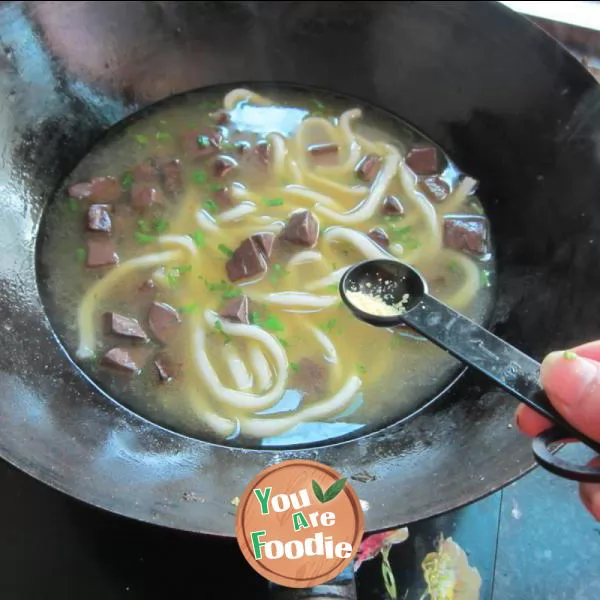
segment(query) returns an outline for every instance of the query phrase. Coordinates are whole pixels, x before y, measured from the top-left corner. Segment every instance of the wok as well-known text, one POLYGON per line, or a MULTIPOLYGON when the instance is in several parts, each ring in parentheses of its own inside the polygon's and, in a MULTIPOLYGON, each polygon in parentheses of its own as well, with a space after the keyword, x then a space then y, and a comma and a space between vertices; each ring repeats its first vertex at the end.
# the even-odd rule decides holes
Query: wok
POLYGON ((364 523, 369 532, 431 517, 485 496, 527 472, 534 465, 530 444, 510 427, 515 403, 474 373, 468 371, 444 396, 409 420, 359 438, 317 448, 254 450, 226 447, 175 434, 136 415, 92 386, 60 347, 45 313, 38 289, 35 244, 42 212, 54 190, 105 130, 124 117, 171 94, 210 85, 254 81, 283 81, 321 87, 361 98, 403 117, 441 145, 464 171, 481 180, 480 191, 497 247, 498 293, 490 328, 538 360, 548 351, 600 336, 600 315, 595 303, 600 287, 600 206, 596 200, 600 184, 600 87, 573 57, 534 25, 494 2, 368 2, 4 2, 0 7, 0 282, 0 389, 0 456, 35 478, 82 501, 127 517, 182 530, 222 536, 234 535, 235 510, 231 503, 260 469, 279 461, 301 457, 329 464, 350 478, 358 495, 369 504, 364 523))

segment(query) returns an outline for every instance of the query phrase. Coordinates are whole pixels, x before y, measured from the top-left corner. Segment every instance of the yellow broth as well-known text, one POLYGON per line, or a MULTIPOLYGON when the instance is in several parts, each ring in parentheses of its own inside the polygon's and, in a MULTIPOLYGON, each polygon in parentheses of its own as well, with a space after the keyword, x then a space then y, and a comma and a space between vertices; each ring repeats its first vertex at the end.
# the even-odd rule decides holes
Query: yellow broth
POLYGON ((50 317, 70 352, 105 391, 145 417, 182 433, 233 444, 262 445, 310 443, 372 429, 404 417, 441 390, 457 370, 456 360, 407 329, 391 331, 370 327, 354 318, 338 297, 337 284, 342 269, 366 256, 353 241, 375 228, 383 228, 390 240, 390 254, 416 266, 428 281, 431 293, 480 323, 485 320, 492 300, 493 261, 490 252, 480 257, 443 246, 443 222, 445 215, 483 215, 477 197, 459 188, 459 170, 439 151, 444 177, 453 190, 443 202, 427 201, 410 171, 404 181, 397 171, 385 187, 385 196, 392 195, 402 201, 404 216, 384 216, 380 206, 367 218, 349 224, 335 214, 350 215, 363 204, 379 180, 368 183, 357 178, 355 161, 345 170, 339 167, 351 159, 352 147, 361 159, 371 152, 387 155, 390 143, 402 162, 408 150, 423 139, 413 129, 384 113, 348 99, 308 91, 279 88, 257 96, 253 93, 230 95, 230 122, 220 127, 223 138, 219 155, 230 155, 239 165, 223 178, 213 176, 213 155, 197 161, 182 140, 216 127, 214 112, 225 104, 224 93, 192 92, 156 106, 97 146, 66 181, 45 216, 40 255, 50 317), (141 345, 104 334, 101 318, 106 310, 137 319, 147 332, 146 318, 151 302, 165 302, 178 310, 182 322, 166 347, 153 339, 142 346, 152 352, 140 374, 127 377, 104 366, 101 358, 108 348, 141 345), (85 222, 89 202, 67 196, 69 184, 109 175, 121 181, 122 195, 113 205, 111 236, 118 250, 119 266, 91 270, 85 266, 87 237, 85 222), (314 249, 277 243, 266 273, 233 283, 228 280, 226 266, 232 252, 249 236, 269 230, 278 235, 294 211, 307 208, 319 219, 320 233, 314 249), (129 205, 133 169, 146 158, 178 158, 183 168, 181 195, 140 212, 129 205), (250 298, 252 325, 267 334, 285 356, 284 373, 271 353, 256 340, 226 333, 221 316, 209 323, 205 311, 219 312, 226 302, 243 294, 250 298), (270 390, 253 361, 266 359, 271 383, 284 382, 282 392, 261 411, 222 401, 199 367, 198 330, 203 331, 203 353, 224 389, 259 400, 270 390), (223 187, 235 196, 234 208, 244 205, 249 213, 224 223, 214 195, 223 187), (317 299, 324 306, 280 305, 272 300, 293 291, 317 299), (313 158, 306 147, 333 142, 340 147, 335 157, 313 158), (174 373, 172 381, 160 383, 153 359, 166 356, 174 373), (267 167, 257 164, 253 151, 259 141, 268 141, 271 151, 267 167), (342 130, 342 114, 357 107, 363 114, 348 120, 354 140, 349 144, 342 130), (170 256, 166 261, 129 269, 128 260, 155 255, 170 256), (82 322, 90 322, 92 348, 82 356, 82 322), (106 277, 113 278, 98 295, 93 287, 106 277), (154 290, 139 291, 148 279, 156 283, 154 290), (334 400, 347 389, 353 390, 343 402, 334 400), (279 154, 273 144, 282 143, 286 154, 279 154), (308 118, 315 125, 297 130, 308 118))

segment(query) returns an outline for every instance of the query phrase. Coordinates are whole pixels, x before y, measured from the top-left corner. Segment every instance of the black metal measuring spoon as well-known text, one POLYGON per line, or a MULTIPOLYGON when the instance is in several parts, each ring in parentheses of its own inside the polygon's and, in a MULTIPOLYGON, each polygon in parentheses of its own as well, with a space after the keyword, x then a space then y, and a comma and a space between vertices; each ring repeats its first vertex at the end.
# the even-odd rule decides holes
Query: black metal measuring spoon
POLYGON ((576 466, 555 456, 549 449, 551 445, 566 439, 576 439, 600 455, 600 443, 589 438, 574 428, 554 409, 540 385, 540 364, 514 347, 430 295, 426 282, 417 270, 401 262, 390 259, 366 260, 349 268, 342 277, 339 288, 342 299, 356 317, 374 326, 388 328, 406 324, 464 363, 478 370, 512 395, 555 424, 533 440, 534 456, 540 465, 557 475, 577 481, 600 482, 600 469, 588 466, 576 466))

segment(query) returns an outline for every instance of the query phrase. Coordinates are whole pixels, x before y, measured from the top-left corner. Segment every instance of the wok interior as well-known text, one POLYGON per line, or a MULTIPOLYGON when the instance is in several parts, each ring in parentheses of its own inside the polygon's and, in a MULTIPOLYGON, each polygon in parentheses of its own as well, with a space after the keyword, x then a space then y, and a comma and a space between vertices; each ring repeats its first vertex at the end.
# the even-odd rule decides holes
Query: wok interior
POLYGON ((0 21, 3 49, 1 89, 8 101, 3 116, 2 144, 4 195, 0 222, 3 244, 1 313, 6 334, 0 360, 3 395, 0 411, 2 456, 28 473, 76 497, 123 515, 192 531, 233 535, 234 517, 230 502, 260 469, 276 460, 305 456, 331 465, 351 476, 359 496, 369 503, 366 530, 379 529, 434 515, 489 493, 531 468, 530 445, 510 427, 514 404, 470 373, 439 404, 408 422, 356 440, 314 449, 281 451, 232 449, 172 434, 110 401, 67 359, 47 320, 36 283, 35 244, 42 210, 59 184, 108 126, 139 108, 174 93, 220 83, 283 81, 316 86, 353 96, 400 115, 441 145, 463 170, 477 178, 497 246, 499 295, 492 321, 497 333, 538 359, 548 350, 592 338, 600 332, 599 316, 592 309, 598 286, 598 217, 595 198, 600 178, 596 155, 598 91, 594 81, 574 59, 530 25, 495 4, 455 3, 448 7, 435 3, 257 3, 197 4, 192 3, 5 3, 0 21), (190 491, 206 499, 202 504, 184 500, 190 491))

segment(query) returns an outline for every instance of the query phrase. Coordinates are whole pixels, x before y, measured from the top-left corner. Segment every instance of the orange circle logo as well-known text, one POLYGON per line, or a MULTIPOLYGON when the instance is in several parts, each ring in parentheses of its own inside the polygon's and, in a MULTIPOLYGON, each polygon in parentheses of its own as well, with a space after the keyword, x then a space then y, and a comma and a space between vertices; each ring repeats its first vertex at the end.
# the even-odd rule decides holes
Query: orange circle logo
POLYGON ((348 566, 358 551, 364 531, 364 519, 360 501, 346 479, 330 467, 308 460, 293 460, 280 463, 263 470, 246 488, 237 510, 236 536, 242 553, 253 568, 266 579, 281 586, 296 588, 308 588, 330 581, 348 566))

